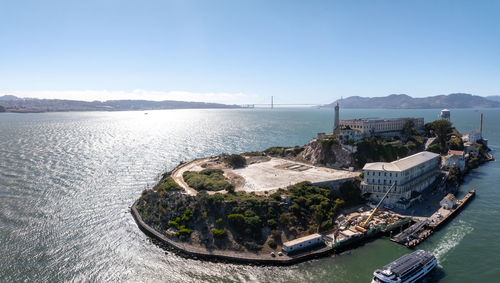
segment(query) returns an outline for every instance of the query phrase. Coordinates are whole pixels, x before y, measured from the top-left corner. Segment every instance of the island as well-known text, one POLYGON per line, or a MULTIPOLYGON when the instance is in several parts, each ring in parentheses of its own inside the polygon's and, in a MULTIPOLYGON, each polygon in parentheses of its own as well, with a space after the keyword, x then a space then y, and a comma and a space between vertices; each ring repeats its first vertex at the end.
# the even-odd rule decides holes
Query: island
POLYGON ((243 263, 285 265, 343 251, 384 235, 409 247, 417 244, 431 234, 450 216, 454 215, 470 199, 458 200, 452 197, 468 171, 493 158, 488 152, 487 140, 482 137, 482 113, 480 130, 465 134, 460 133, 449 120, 449 110, 442 110, 442 119, 424 124, 423 118, 360 119, 340 120, 338 103, 335 107, 335 120, 332 133, 320 133, 306 145, 291 147, 273 147, 262 151, 237 154, 224 154, 203 158, 180 164, 171 171, 163 174, 156 185, 144 191, 130 209, 140 229, 167 249, 192 258, 243 263), (416 238, 411 242, 396 232, 403 230, 416 238), (420 210, 420 215, 410 215, 410 211, 420 210))

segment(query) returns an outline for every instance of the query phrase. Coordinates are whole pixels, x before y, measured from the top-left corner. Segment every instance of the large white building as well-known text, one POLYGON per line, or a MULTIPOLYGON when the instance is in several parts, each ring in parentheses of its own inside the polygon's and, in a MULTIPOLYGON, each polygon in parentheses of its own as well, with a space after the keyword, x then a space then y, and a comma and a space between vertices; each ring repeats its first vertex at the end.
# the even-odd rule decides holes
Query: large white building
POLYGON ((368 163, 363 167, 364 177, 361 186, 362 194, 369 194, 369 198, 373 201, 378 202, 394 183, 395 186, 384 200, 384 204, 393 205, 397 207, 406 209, 415 201, 419 199, 422 191, 435 181, 439 171, 440 158, 438 154, 425 151, 389 163, 385 162, 368 163))
POLYGON ((360 131, 362 134, 367 135, 394 134, 400 133, 403 129, 404 124, 408 121, 412 120, 416 129, 422 129, 424 125, 424 118, 398 118, 376 119, 368 118, 366 119, 360 119, 340 120, 339 124, 340 128, 349 128, 360 131))
POLYGON ((315 246, 319 245, 319 244, 323 243, 322 236, 319 234, 315 233, 307 236, 283 243, 282 248, 282 250, 288 254, 294 252, 315 246))

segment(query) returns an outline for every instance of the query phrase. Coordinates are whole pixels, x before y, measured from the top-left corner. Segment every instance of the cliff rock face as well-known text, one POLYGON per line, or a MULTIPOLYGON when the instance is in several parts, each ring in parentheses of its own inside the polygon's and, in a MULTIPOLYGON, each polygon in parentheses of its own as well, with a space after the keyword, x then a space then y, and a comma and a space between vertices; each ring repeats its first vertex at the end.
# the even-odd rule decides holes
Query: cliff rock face
POLYGON ((305 147, 305 148, 297 157, 298 160, 310 163, 313 165, 318 166, 322 165, 322 166, 334 168, 345 167, 353 166, 354 162, 353 158, 349 152, 343 149, 341 145, 334 143, 325 142, 321 140, 316 139, 312 139, 305 147))

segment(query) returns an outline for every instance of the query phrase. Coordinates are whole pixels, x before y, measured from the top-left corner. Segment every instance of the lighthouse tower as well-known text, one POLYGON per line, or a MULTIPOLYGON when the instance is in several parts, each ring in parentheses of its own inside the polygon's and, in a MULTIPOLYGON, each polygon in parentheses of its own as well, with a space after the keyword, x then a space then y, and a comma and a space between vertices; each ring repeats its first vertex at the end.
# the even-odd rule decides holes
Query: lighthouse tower
POLYGON ((335 134, 336 132, 339 127, 339 104, 337 101, 337 103, 334 109, 335 109, 335 115, 334 122, 333 133, 335 134))

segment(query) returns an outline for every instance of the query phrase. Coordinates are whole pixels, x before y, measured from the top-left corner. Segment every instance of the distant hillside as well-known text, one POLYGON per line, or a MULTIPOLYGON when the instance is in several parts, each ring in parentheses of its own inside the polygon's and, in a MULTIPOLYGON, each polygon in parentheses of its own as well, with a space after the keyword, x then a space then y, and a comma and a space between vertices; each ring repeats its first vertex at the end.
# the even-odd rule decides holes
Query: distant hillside
POLYGON ((113 111, 136 110, 150 110, 173 109, 190 109, 213 108, 240 108, 236 105, 229 105, 214 103, 195 102, 175 101, 165 100, 167 101, 128 100, 111 100, 103 102, 97 101, 88 102, 86 101, 71 100, 19 98, 11 95, 0 96, 0 102, 7 112, 43 112, 66 111, 113 111))
POLYGON ((12 95, 3 95, 5 96, 0 96, 0 101, 16 100, 20 100, 22 99, 12 95))
POLYGON ((495 101, 479 96, 461 93, 453 93, 455 94, 433 96, 422 98, 413 98, 404 94, 394 94, 383 97, 368 97, 352 96, 341 100, 343 101, 338 100, 330 104, 324 105, 325 108, 332 108, 338 101, 343 108, 368 108, 391 109, 417 109, 440 108, 489 108, 500 107, 500 101, 495 101))
POLYGON ((487 96, 486 98, 489 100, 500 102, 500 95, 496 95, 498 96, 487 96))

